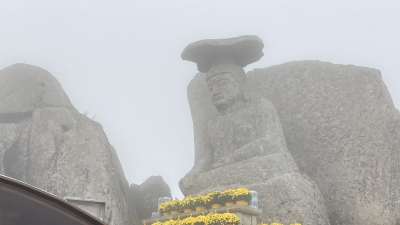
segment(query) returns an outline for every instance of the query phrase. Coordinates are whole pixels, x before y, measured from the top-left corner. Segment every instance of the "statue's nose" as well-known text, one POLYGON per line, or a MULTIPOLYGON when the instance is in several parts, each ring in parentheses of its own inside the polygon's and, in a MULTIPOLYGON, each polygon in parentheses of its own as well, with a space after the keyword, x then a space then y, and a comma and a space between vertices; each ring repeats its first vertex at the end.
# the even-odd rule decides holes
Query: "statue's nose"
POLYGON ((220 88, 218 86, 214 86, 212 92, 214 97, 215 96, 220 94, 220 88))

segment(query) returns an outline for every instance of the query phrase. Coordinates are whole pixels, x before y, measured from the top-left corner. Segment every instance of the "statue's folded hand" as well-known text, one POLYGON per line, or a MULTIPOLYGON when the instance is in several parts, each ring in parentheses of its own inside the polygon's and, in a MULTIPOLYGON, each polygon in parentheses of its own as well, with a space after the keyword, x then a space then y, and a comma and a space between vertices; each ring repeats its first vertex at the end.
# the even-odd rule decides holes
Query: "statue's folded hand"
POLYGON ((214 169, 225 166, 226 165, 233 164, 235 160, 234 159, 233 157, 229 156, 230 157, 226 157, 221 159, 217 162, 213 164, 212 168, 214 169))

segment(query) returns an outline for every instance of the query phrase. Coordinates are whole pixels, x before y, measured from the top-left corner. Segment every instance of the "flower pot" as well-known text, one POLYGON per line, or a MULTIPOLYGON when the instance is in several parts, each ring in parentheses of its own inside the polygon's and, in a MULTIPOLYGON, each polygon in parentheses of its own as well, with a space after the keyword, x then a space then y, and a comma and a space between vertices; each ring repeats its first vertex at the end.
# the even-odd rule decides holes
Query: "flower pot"
POLYGON ((192 212, 194 210, 190 208, 186 208, 188 209, 183 209, 184 211, 184 213, 192 212))
POLYGON ((198 206, 194 208, 197 210, 195 211, 200 211, 205 209, 205 207, 203 206, 198 206))
POLYGON ((171 214, 169 212, 165 212, 164 211, 163 216, 167 216, 171 214))
POLYGON ((235 205, 235 202, 229 202, 225 203, 225 206, 230 206, 235 205))
POLYGON ((220 204, 213 204, 212 203, 211 208, 219 208, 223 206, 220 204))
POLYGON ((240 200, 241 201, 236 201, 237 206, 238 205, 241 205, 248 206, 248 201, 240 200))
POLYGON ((179 214, 179 211, 175 210, 174 210, 170 212, 170 215, 174 215, 179 214))

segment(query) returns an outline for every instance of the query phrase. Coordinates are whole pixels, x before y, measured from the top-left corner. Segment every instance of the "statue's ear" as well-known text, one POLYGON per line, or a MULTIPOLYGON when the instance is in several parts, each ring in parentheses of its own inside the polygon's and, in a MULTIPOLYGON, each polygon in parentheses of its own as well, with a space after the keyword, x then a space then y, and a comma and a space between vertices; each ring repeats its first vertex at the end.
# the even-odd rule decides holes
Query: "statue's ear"
POLYGON ((247 90, 246 87, 246 82, 243 82, 241 86, 239 87, 241 87, 242 99, 245 101, 249 101, 250 99, 250 95, 249 95, 247 90))

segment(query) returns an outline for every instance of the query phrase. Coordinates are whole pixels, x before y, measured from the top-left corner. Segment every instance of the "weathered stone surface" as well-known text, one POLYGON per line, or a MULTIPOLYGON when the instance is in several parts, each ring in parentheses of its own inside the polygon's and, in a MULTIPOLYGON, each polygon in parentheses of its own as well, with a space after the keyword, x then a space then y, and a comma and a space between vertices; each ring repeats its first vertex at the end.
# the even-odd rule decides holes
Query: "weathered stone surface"
POLYGON ((133 204, 134 204, 140 219, 146 219, 151 217, 152 212, 158 212, 158 198, 163 197, 171 197, 171 191, 168 185, 161 176, 151 176, 144 182, 140 185, 132 184, 130 186, 130 191, 133 197, 133 204))
POLYGON ((25 64, 15 64, 4 69, 0 70, 0 113, 12 113, 29 112, 42 107, 57 107, 61 106, 68 107, 73 107, 68 97, 57 80, 47 71, 37 67, 25 64))
POLYGON ((0 122, 0 167, 5 175, 18 179, 63 198, 68 196, 84 199, 92 199, 106 202, 105 222, 112 225, 140 224, 134 208, 130 206, 132 197, 129 191, 129 185, 125 177, 114 148, 110 145, 101 125, 81 114, 70 104, 68 99, 56 80, 49 74, 40 74, 39 79, 36 73, 32 73, 28 71, 42 71, 39 68, 21 64, 16 64, 11 71, 25 71, 27 74, 14 74, 29 86, 20 85, 8 74, 4 74, 10 67, 3 70, 0 79, 0 90, 9 89, 9 80, 16 90, 10 90, 6 104, 1 105, 0 113, 5 119, 0 122), (31 104, 34 100, 29 98, 24 100, 24 96, 36 96, 39 89, 34 85, 37 80, 46 81, 45 88, 54 85, 54 88, 45 89, 38 105, 31 104), (53 100, 59 102, 59 105, 51 103, 53 100), (19 112, 33 110, 29 113, 21 113, 19 112), (42 97, 48 94, 52 96, 42 97))
MULTIPOLYGON (((399 214, 399 210, 400 134, 400 112, 395 109, 389 94, 378 70, 350 65, 338 65, 316 61, 289 62, 264 69, 257 69, 247 74, 245 93, 253 100, 268 99, 272 101, 278 112, 289 151, 293 156, 300 170, 308 175, 320 189, 325 200, 331 224, 394 224, 399 214)), ((205 148, 203 128, 207 121, 216 116, 218 112, 209 100, 207 92, 206 75, 199 73, 188 86, 188 96, 194 127, 196 153, 205 148)), ((262 207, 269 204, 267 195, 259 202, 262 207)), ((258 195, 263 196, 267 191, 258 195)))
POLYGON ((197 67, 200 72, 207 72, 212 66, 214 61, 218 58, 222 56, 228 56, 235 61, 235 64, 244 67, 252 63, 257 61, 264 55, 262 51, 264 45, 262 40, 256 36, 247 35, 233 38, 225 39, 208 39, 195 42, 187 46, 184 50, 181 55, 182 59, 190 61, 197 63, 197 67))
MULTIPOLYGON (((195 195, 201 192, 210 192, 217 189, 222 190, 229 188, 247 187, 258 192, 260 205, 263 211, 259 218, 270 223, 278 219, 286 224, 297 221, 303 224, 328 225, 329 221, 322 196, 317 187, 308 177, 300 174, 297 166, 287 148, 280 120, 273 104, 269 101, 264 99, 250 100, 246 98, 244 87, 246 76, 242 67, 236 63, 230 51, 216 50, 214 60, 205 77, 201 77, 202 85, 207 86, 208 90, 201 89, 203 96, 206 92, 217 112, 201 122, 203 129, 202 149, 196 147, 195 162, 193 168, 180 181, 180 187, 184 195, 195 195)), ((195 124, 198 118, 193 117, 195 124)), ((202 46, 198 51, 206 48, 202 46)), ((230 45, 228 49, 235 48, 230 45)), ((189 98, 192 93, 188 92, 189 98)))
MULTIPOLYGON (((219 132, 208 134, 214 138, 210 145, 221 146, 219 150, 226 150, 220 159, 218 153, 214 153, 214 163, 209 170, 203 171, 191 178, 191 171, 181 181, 181 190, 186 195, 196 195, 201 192, 205 193, 217 190, 223 191, 227 188, 233 188, 245 187, 258 192, 259 206, 264 211, 260 216, 261 220, 271 223, 278 220, 286 224, 297 221, 303 224, 329 224, 327 213, 325 209, 323 198, 315 184, 309 179, 300 174, 293 158, 287 150, 280 124, 272 104, 266 103, 269 108, 266 112, 262 111, 267 122, 263 124, 260 117, 246 115, 242 118, 239 116, 240 112, 229 114, 234 117, 234 121, 229 119, 222 125, 214 121, 210 123, 226 130, 219 132), (267 136, 254 143, 248 141, 257 136, 255 128, 248 124, 243 123, 242 119, 258 121, 258 126, 267 130, 267 136), (237 151, 231 151, 230 156, 227 150, 236 149, 235 143, 245 148, 237 148, 246 150, 240 156, 240 160, 234 156, 237 151), (226 161, 220 165, 221 159, 226 161), (233 131, 233 136, 229 135, 233 131), (247 129, 242 131, 239 129, 247 129)), ((245 108, 241 108, 251 113, 258 112, 253 107, 245 108)), ((195 166, 192 171, 197 169, 195 161, 195 166)))
POLYGON ((23 126, 24 125, 14 124, 8 124, 0 123, 0 173, 4 175, 4 169, 3 160, 6 150, 10 149, 11 147, 16 141, 19 137, 19 134, 23 126))

